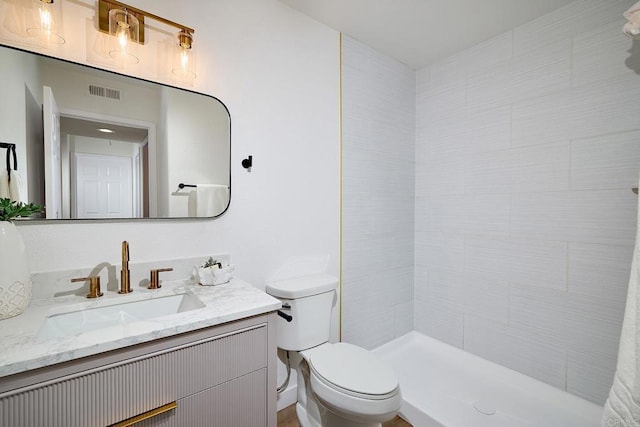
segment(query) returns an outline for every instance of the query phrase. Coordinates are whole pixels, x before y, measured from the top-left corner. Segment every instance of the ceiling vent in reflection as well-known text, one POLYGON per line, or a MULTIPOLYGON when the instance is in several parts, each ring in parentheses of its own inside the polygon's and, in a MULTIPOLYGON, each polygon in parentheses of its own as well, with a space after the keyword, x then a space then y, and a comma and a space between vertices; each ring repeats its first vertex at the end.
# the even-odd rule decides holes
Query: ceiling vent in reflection
POLYGON ((113 89, 101 86, 89 84, 89 95, 110 99, 120 101, 121 99, 121 90, 113 89))

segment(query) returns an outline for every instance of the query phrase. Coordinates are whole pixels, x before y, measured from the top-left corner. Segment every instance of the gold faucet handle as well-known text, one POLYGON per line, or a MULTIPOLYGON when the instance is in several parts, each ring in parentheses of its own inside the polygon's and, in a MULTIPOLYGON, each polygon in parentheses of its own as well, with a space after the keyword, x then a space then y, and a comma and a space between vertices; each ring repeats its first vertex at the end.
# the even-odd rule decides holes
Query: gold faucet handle
POLYGON ((103 296, 103 294, 100 289, 100 276, 87 276, 89 277, 75 278, 69 281, 74 282, 90 281, 90 287, 89 292, 86 296, 86 298, 97 298, 103 296))
POLYGON ((152 269, 150 273, 150 282, 148 288, 149 289, 157 289, 161 288, 159 277, 159 272, 164 272, 173 271, 173 268, 162 268, 160 269, 152 269))

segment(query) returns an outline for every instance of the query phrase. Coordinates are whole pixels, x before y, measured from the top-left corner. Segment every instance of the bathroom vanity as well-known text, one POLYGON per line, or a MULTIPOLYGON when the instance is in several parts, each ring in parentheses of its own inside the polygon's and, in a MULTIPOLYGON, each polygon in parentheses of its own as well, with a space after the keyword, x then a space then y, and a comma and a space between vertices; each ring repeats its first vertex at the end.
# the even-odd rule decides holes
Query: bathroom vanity
POLYGON ((147 426, 276 426, 276 310, 280 305, 278 301, 248 284, 234 278, 230 283, 212 288, 185 283, 166 284, 156 292, 135 292, 129 296, 114 295, 99 302, 87 302, 76 296, 33 302, 24 314, 0 323, 0 340, 3 348, 0 354, 0 425, 16 427, 46 426, 51 427, 130 425, 147 426), (97 317, 109 316, 109 312, 141 312, 144 318, 148 306, 159 315, 80 331, 72 328, 56 328, 55 322, 69 321, 77 327, 79 315, 97 317), (173 313, 165 314, 161 306, 178 297, 181 301, 173 313))

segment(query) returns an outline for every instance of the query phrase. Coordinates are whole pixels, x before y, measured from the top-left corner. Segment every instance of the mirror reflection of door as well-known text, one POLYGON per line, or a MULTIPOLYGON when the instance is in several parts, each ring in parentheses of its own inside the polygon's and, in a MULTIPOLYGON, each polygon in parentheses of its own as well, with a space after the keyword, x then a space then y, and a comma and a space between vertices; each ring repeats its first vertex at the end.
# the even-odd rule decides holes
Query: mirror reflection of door
POLYGON ((148 162, 148 129, 113 123, 113 118, 108 122, 97 121, 95 117, 91 120, 79 118, 80 112, 74 112, 75 117, 65 116, 63 111, 61 118, 62 200, 63 218, 84 219, 111 218, 141 218, 145 213, 145 201, 149 192, 148 186, 142 176, 148 162))
POLYGON ((51 88, 44 85, 43 90, 43 116, 44 138, 45 181, 46 219, 58 219, 63 218, 62 213, 62 181, 60 147, 60 113, 51 88))
POLYGON ((134 213, 133 198, 133 171, 131 158, 105 155, 84 154, 75 152, 73 159, 71 172, 73 189, 71 201, 73 213, 72 217, 77 219, 98 218, 132 218, 134 213))

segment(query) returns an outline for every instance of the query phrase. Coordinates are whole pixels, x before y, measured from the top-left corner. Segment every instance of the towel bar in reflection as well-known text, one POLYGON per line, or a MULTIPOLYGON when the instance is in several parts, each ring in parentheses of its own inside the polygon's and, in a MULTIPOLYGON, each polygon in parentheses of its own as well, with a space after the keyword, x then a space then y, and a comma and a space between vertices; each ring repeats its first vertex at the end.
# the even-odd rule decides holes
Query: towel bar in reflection
MULTIPOLYGON (((183 189, 187 187, 190 188, 197 188, 197 185, 189 184, 179 183, 181 184, 178 184, 179 189, 183 189)), ((227 185, 227 189, 229 188, 227 185)))

